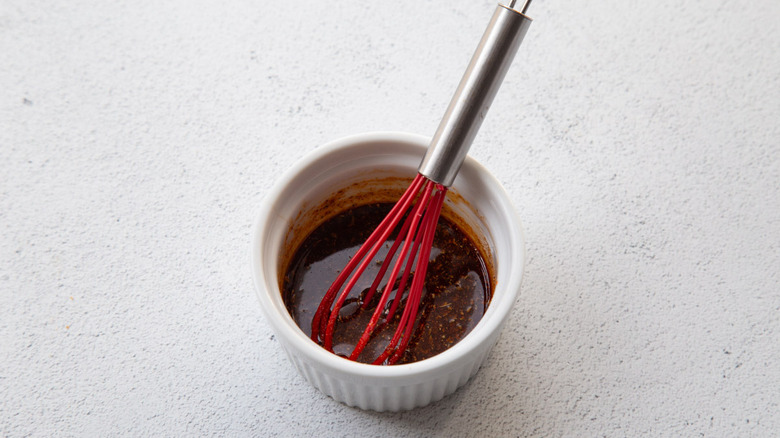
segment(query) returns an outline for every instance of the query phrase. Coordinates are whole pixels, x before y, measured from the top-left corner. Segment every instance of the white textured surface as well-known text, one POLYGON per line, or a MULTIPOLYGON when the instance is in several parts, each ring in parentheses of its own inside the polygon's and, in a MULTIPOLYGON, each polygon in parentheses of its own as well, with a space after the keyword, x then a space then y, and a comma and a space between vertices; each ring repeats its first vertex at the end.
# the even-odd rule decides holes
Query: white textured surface
POLYGON ((483 434, 511 436, 773 436, 780 430, 780 30, 780 3, 770 0, 746 2, 668 1, 533 2, 534 24, 472 151, 507 185, 525 222, 529 258, 522 296, 488 363, 466 387, 427 408, 400 414, 367 413, 344 406, 321 395, 293 370, 258 311, 246 261, 252 212, 277 174, 314 146, 348 134, 372 130, 401 130, 431 135, 495 5, 492 1, 298 2, 141 1, 129 2, 5 0, 0 8, 0 435, 206 434, 460 436, 483 434))

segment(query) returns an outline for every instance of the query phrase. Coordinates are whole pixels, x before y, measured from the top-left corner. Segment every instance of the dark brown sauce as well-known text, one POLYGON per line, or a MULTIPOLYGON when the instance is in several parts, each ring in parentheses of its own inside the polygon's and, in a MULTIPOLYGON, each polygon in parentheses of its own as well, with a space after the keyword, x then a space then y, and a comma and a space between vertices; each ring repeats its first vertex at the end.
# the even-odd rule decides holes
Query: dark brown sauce
MULTIPOLYGON (((446 350, 465 337, 477 324, 486 310, 492 295, 492 284, 482 254, 466 233, 442 216, 438 222, 416 325, 407 349, 398 364, 409 363, 429 358, 446 350)), ((323 296, 340 271, 392 207, 389 202, 354 207, 327 220, 307 236, 295 253, 286 269, 282 284, 283 299, 294 320, 307 335, 311 337, 311 321, 323 296)), ((336 354, 348 356, 367 325, 384 287, 383 283, 367 309, 361 308, 362 299, 373 281, 385 255, 394 238, 390 238, 353 289, 347 302, 342 309, 334 334, 333 349, 336 354)), ((382 353, 396 329, 401 312, 397 311, 390 322, 381 326, 358 359, 361 362, 370 363, 382 353)))

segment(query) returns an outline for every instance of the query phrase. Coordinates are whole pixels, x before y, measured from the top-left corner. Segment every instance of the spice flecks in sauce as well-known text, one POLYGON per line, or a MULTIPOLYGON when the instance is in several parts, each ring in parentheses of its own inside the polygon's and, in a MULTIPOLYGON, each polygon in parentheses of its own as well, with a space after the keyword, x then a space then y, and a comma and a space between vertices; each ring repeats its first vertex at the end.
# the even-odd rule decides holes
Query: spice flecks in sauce
MULTIPOLYGON (((445 217, 441 217, 437 226, 417 322, 408 347, 399 364, 423 360, 442 352, 459 341, 471 331, 484 314, 492 294, 489 274, 479 250, 467 235, 445 217)), ((293 256, 285 272, 282 287, 284 301, 294 320, 307 335, 311 336, 311 322, 324 293, 351 257, 392 207, 391 202, 354 207, 327 220, 308 235, 293 256)), ((395 236, 391 236, 354 288, 340 315, 334 334, 333 353, 348 356, 367 325, 385 285, 374 296, 372 305, 365 309, 360 305, 377 272, 395 236)), ((378 327, 374 336, 358 360, 369 363, 381 354, 395 331, 401 312, 397 311, 392 321, 378 327)))

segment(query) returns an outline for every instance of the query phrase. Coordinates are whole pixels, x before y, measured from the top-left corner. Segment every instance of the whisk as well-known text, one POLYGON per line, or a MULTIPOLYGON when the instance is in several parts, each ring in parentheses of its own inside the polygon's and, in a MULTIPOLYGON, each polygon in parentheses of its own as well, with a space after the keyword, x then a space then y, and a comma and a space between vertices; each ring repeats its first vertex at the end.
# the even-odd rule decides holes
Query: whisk
POLYGON ((382 320, 390 322, 402 306, 399 323, 396 330, 384 351, 374 360, 373 364, 395 364, 404 354, 411 338, 424 288, 424 282, 436 227, 447 191, 453 182, 493 99, 531 22, 525 14, 532 0, 525 0, 519 8, 515 9, 516 0, 512 0, 508 6, 499 4, 424 156, 412 183, 387 215, 359 249, 326 292, 312 320, 311 338, 333 353, 333 334, 342 308, 348 296, 362 274, 394 231, 400 226, 397 237, 388 251, 377 275, 362 301, 364 308, 368 307, 386 275, 391 263, 395 260, 381 296, 368 324, 348 358, 353 361, 358 359, 382 320), (403 306, 403 297, 411 273, 412 281, 403 306), (387 306, 395 289, 395 295, 388 309, 387 306))

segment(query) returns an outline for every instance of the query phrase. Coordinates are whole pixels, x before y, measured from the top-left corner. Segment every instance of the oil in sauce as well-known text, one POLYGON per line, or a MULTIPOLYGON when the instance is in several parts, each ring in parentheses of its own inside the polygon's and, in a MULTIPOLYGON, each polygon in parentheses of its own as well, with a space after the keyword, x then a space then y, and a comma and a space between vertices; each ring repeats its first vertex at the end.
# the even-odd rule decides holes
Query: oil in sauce
MULTIPOLYGON (((489 274, 483 256, 470 237, 452 222, 441 216, 437 225, 416 324, 406 351, 397 364, 409 363, 429 358, 446 350, 465 337, 477 324, 487 309, 492 293, 489 274)), ((338 274, 392 207, 393 203, 379 203, 354 207, 327 220, 308 235, 294 254, 282 280, 283 300, 293 319, 307 335, 311 337, 311 322, 323 296, 338 274)), ((374 295, 371 305, 365 309, 361 306, 362 300, 372 283, 395 236, 391 236, 356 284, 340 312, 333 339, 333 352, 343 356, 349 356, 368 323, 384 288, 384 282, 374 295)), ((383 352, 395 332, 402 312, 400 308, 386 325, 381 323, 357 361, 370 363, 383 352)), ((407 287, 412 281, 410 276, 407 287)))

